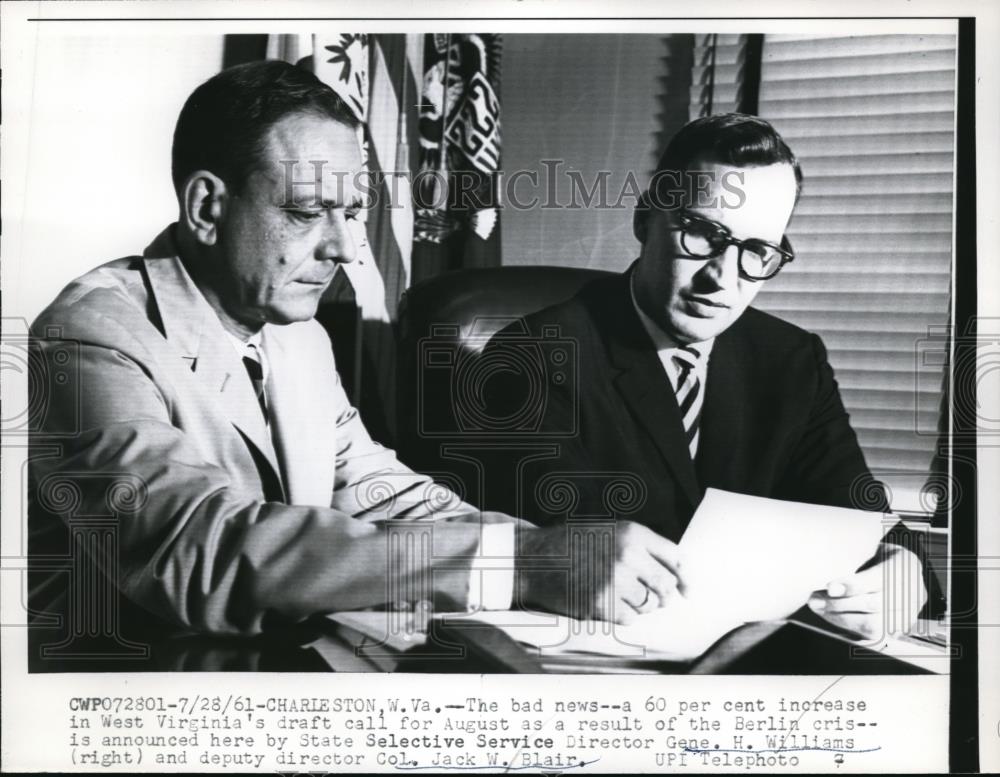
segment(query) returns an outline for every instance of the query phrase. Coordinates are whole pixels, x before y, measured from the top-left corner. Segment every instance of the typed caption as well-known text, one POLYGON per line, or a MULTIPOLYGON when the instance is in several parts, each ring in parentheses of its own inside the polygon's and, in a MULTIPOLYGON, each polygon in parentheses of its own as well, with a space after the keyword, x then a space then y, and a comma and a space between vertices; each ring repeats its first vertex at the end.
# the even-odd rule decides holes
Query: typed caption
MULTIPOLYGON (((634 682, 642 678, 573 677, 560 684, 511 682, 499 676, 432 678, 370 677, 340 675, 339 681, 286 682, 213 677, 211 682, 183 682, 184 694, 153 682, 128 683, 120 695, 109 695, 108 683, 77 682, 50 702, 45 718, 50 738, 44 757, 49 768, 77 771, 137 771, 398 772, 408 771, 733 772, 872 771, 891 765, 904 770, 909 757, 905 743, 911 734, 945 723, 926 709, 902 708, 891 692, 872 693, 851 678, 783 678, 779 684, 760 678, 712 678, 711 688, 686 682, 634 682)), ((930 677, 926 693, 935 698, 947 691, 930 677)))

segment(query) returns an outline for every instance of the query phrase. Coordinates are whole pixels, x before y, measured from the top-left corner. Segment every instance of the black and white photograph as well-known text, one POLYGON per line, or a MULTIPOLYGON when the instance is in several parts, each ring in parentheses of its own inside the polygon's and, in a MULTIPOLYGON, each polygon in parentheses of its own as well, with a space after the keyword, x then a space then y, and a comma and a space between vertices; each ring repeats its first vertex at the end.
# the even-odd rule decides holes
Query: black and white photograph
POLYGON ((4 767, 25 771, 974 772, 1000 764, 995 658, 996 509, 997 345, 995 190, 996 72, 982 70, 996 11, 943 16, 925 2, 908 17, 658 17, 646 6, 612 19, 589 5, 548 14, 538 3, 418 17, 393 5, 4 3, 3 179, 3 543, 4 767), (53 732, 34 742, 30 730, 50 719, 53 732))

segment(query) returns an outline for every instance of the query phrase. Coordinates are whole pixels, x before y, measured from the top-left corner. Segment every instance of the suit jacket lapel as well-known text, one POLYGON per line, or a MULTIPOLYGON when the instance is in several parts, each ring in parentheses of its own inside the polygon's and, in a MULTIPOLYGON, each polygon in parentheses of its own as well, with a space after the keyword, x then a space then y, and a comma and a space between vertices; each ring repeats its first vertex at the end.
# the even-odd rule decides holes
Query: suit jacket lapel
POLYGON ((167 340, 174 346, 207 396, 214 398, 220 411, 259 451, 271 466, 280 483, 278 460, 253 387, 240 359, 214 311, 194 284, 175 252, 168 228, 144 251, 144 262, 151 289, 167 340))
POLYGON ((625 273, 616 280, 619 285, 609 297, 607 310, 609 319, 598 329, 608 332, 607 346, 611 363, 619 370, 613 382, 632 413, 650 436, 674 475, 683 492, 694 507, 700 502, 701 493, 686 441, 682 419, 674 397, 672 387, 654 348, 633 307, 629 290, 629 274, 625 273))
POLYGON ((751 400, 750 393, 757 384, 751 377, 751 362, 747 348, 741 345, 739 321, 716 338, 709 362, 701 417, 698 459, 698 471, 703 484, 724 488, 733 488, 732 477, 744 464, 738 459, 740 452, 748 450, 746 409, 751 400))
POLYGON ((291 504, 329 506, 332 500, 335 472, 333 464, 336 458, 336 417, 331 403, 317 393, 330 382, 319 373, 316 356, 303 353, 303 340, 296 337, 296 325, 281 327, 265 326, 263 344, 270 367, 270 378, 267 386, 272 427, 291 504))

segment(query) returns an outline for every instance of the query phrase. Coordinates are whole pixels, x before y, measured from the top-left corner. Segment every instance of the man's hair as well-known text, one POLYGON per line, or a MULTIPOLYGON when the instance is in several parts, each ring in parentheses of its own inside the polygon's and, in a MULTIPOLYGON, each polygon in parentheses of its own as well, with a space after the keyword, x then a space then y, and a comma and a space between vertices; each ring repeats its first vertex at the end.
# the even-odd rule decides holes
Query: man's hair
POLYGON ((212 171, 236 191, 241 190, 251 172, 259 165, 263 157, 267 135, 271 127, 289 115, 304 114, 333 119, 354 129, 359 123, 350 109, 336 93, 309 71, 282 61, 259 61, 225 69, 197 87, 188 98, 179 115, 174 134, 172 152, 172 176, 175 189, 178 193, 189 175, 199 169, 212 171))
MULTIPOLYGON (((669 142, 657 165, 653 180, 661 186, 682 174, 694 171, 692 164, 703 163, 717 163, 737 167, 751 167, 785 163, 793 168, 796 184, 796 199, 800 191, 803 177, 799 163, 792 151, 770 123, 756 116, 738 113, 727 113, 695 119, 680 129, 669 142)), ((657 201, 662 202, 656 192, 657 201)))

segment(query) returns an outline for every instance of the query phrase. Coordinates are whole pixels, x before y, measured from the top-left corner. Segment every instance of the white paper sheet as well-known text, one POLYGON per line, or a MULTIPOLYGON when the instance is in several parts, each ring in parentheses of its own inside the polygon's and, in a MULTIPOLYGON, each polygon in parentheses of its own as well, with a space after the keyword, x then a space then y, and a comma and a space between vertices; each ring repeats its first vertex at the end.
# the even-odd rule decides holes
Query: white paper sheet
POLYGON ((681 660, 699 656, 724 634, 743 623, 784 618, 804 604, 813 591, 840 577, 851 574, 874 554, 883 535, 893 524, 878 513, 789 502, 709 489, 680 542, 686 559, 681 573, 687 587, 685 595, 625 626, 527 612, 484 612, 454 617, 488 623, 503 629, 515 640, 539 648, 543 654, 584 652, 615 656, 642 656, 681 660))

